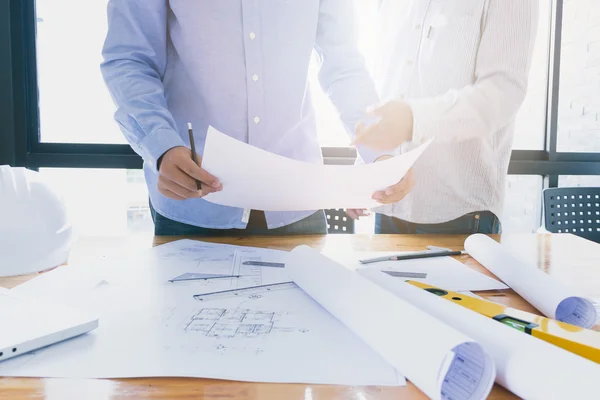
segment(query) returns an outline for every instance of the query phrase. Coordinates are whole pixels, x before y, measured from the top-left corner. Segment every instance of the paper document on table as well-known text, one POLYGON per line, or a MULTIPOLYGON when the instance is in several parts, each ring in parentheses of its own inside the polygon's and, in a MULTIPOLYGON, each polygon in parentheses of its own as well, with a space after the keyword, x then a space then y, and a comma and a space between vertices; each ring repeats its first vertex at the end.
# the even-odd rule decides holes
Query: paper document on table
POLYGON ((371 208, 381 205, 372 198, 373 193, 398 183, 431 142, 428 142, 409 152, 387 160, 366 165, 355 165, 349 166, 312 164, 283 157, 252 146, 232 138, 209 126, 203 157, 202 167, 219 179, 223 186, 223 190, 203 197, 208 201, 223 205, 248 209, 275 211, 294 211, 339 208, 371 208))
MULTIPOLYGON (((450 257, 439 257, 397 261, 383 261, 365 266, 356 265, 358 269, 362 269, 369 268, 378 270, 396 278, 400 281, 411 280, 420 282, 447 290, 452 291, 460 291, 464 290, 475 291, 495 290, 508 289, 506 285, 497 280, 472 269, 458 261, 450 257)), ((354 255, 360 259, 367 259, 389 255, 396 255, 400 253, 396 252, 358 252, 354 255)))
MULTIPOLYGON (((479 344, 457 330, 439 321, 411 304, 384 290, 362 276, 306 246, 300 246, 292 251, 288 263, 289 272, 295 283, 396 368, 429 397, 433 399, 485 399, 490 392, 495 376, 493 361, 479 344)), ((422 291, 422 296, 429 296, 428 292, 422 291)))
POLYGON ((290 281, 285 268, 264 268, 254 265, 246 265, 246 261, 258 261, 282 263, 288 253, 284 251, 220 244, 183 239, 152 248, 123 258, 107 259, 92 267, 86 265, 62 267, 54 271, 52 275, 44 274, 19 286, 19 290, 28 290, 33 293, 54 296, 56 292, 76 292, 84 294, 103 282, 122 287, 139 288, 163 287, 167 290, 185 291, 190 296, 197 293, 290 281), (186 274, 200 276, 235 276, 231 278, 178 280, 186 274))
POLYGON ((37 279, 14 289, 20 293, 51 298, 96 313, 100 318, 101 324, 94 332, 0 364, 0 376, 91 378, 117 378, 167 376, 176 377, 198 377, 246 381, 326 384, 399 386, 406 382, 396 369, 295 285, 281 281, 288 280, 287 269, 246 265, 247 261, 287 262, 286 252, 183 240, 143 252, 124 261, 110 260, 110 266, 99 266, 91 271, 94 277, 89 278, 85 272, 66 279, 60 268, 43 275, 43 285, 36 285, 37 279), (177 282, 167 281, 183 273, 243 275, 244 279, 223 279, 177 282), (257 285, 270 287, 264 290, 245 294, 241 291, 257 285), (280 290, 271 290, 274 283, 280 290), (216 298, 212 292, 222 293, 216 298))
MULTIPOLYGON (((413 305, 437 320, 454 328, 475 340, 493 357, 497 375, 496 382, 508 389, 520 398, 529 399, 577 399, 591 398, 597 392, 598 378, 600 374, 600 365, 492 319, 407 283, 398 284, 396 279, 378 270, 366 268, 358 271, 360 275, 403 300, 413 305)), ((407 378, 411 379, 410 375, 406 373, 407 378)))
POLYGON ((598 312, 593 302, 588 299, 583 295, 567 287, 556 279, 534 266, 526 264, 513 256, 497 242, 485 235, 476 234, 468 237, 465 243, 465 248, 470 255, 540 311, 547 317, 578 326, 589 328, 593 327, 598 320, 598 312))

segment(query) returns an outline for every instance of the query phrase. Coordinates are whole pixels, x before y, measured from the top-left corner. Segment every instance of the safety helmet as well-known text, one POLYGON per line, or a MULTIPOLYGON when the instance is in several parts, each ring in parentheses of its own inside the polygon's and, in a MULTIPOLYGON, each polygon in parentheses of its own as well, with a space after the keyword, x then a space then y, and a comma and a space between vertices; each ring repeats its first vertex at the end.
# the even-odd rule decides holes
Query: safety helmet
POLYGON ((72 241, 72 229, 68 216, 65 204, 61 196, 57 193, 40 173, 22 168, 15 168, 8 166, 0 166, 0 276, 15 276, 47 270, 63 264, 67 261, 72 241))

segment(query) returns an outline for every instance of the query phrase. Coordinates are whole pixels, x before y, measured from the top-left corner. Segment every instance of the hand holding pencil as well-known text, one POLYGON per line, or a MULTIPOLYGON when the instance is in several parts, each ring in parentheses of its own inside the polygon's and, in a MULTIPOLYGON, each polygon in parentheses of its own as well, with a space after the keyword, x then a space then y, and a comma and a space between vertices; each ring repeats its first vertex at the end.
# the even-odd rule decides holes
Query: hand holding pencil
POLYGON ((191 124, 188 124, 190 139, 191 150, 186 147, 178 146, 167 151, 162 157, 159 166, 159 172, 158 189, 161 194, 172 199, 179 200, 184 200, 192 198, 200 198, 208 194, 222 190, 222 186, 218 179, 203 169, 201 167, 201 156, 196 153, 195 146, 191 124))

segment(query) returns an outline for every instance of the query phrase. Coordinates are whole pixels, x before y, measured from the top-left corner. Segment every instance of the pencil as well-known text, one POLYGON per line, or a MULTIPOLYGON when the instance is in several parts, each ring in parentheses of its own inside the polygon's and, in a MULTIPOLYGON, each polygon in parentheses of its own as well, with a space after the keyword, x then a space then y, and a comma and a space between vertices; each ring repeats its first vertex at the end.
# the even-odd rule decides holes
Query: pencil
POLYGON ((404 254, 392 256, 387 256, 370 259, 360 260, 358 261, 362 264, 367 264, 384 261, 398 261, 407 260, 428 258, 450 256, 462 255, 467 254, 463 251, 443 251, 441 252, 430 252, 428 253, 424 252, 420 253, 404 254))
MULTIPOLYGON (((200 166, 195 148, 195 143, 193 133, 192 124, 188 122, 188 130, 189 138, 190 142, 192 159, 196 165, 200 166)), ((201 183, 200 181, 196 179, 196 184, 197 190, 201 190, 202 188, 201 183)))

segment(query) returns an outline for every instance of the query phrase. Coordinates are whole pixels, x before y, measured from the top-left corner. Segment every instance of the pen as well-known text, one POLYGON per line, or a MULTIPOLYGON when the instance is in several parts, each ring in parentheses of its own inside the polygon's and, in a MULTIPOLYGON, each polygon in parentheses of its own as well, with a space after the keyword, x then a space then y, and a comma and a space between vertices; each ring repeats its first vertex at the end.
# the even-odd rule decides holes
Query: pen
POLYGON ((370 259, 360 260, 358 261, 362 264, 367 264, 384 261, 396 261, 416 259, 449 256, 463 255, 467 253, 464 251, 443 251, 439 252, 425 252, 399 255, 379 257, 370 259))
MULTIPOLYGON (((188 131, 191 149, 192 157, 193 160, 196 165, 200 166, 200 165, 197 158, 197 154, 195 148, 195 144, 193 135, 192 124, 188 122, 188 131)), ((197 190, 201 190, 202 189, 200 180, 196 180, 196 184, 197 190)))

